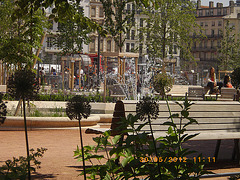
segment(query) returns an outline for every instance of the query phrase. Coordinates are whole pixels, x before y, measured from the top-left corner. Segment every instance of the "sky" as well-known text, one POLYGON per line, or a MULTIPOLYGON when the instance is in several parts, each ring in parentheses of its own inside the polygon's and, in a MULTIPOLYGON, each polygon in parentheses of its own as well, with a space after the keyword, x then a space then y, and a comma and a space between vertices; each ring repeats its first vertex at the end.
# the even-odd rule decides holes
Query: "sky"
MULTIPOLYGON (((219 2, 219 3, 223 3, 223 5, 224 7, 229 5, 229 0, 201 0, 201 4, 205 6, 208 6, 209 5, 209 1, 213 1, 214 3, 214 7, 216 7, 216 3, 219 2)), ((236 0, 233 1, 236 2, 236 0)))

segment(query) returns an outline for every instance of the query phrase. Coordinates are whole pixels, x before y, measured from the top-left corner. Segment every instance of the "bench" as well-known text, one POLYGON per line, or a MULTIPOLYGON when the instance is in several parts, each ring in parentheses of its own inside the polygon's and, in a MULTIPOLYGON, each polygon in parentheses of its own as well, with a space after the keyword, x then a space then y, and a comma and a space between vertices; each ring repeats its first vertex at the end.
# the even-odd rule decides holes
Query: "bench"
POLYGON ((172 90, 171 88, 170 92, 166 93, 167 98, 173 100, 174 96, 176 99, 176 97, 180 97, 184 98, 186 95, 187 94, 189 93, 189 88, 196 88, 194 87, 198 88, 200 87, 201 89, 201 86, 185 85, 173 85, 172 90))
MULTIPOLYGON (((201 133, 192 139, 190 140, 217 140, 214 156, 217 159, 220 146, 221 140, 228 139, 233 139, 234 141, 233 158, 236 154, 238 161, 240 157, 238 145, 240 137, 240 103, 235 101, 229 101, 225 102, 217 101, 196 101, 194 105, 191 106, 190 113, 190 117, 195 118, 199 124, 193 124, 188 127, 186 132, 189 134, 201 133)), ((159 103, 159 117, 155 120, 152 123, 155 138, 165 136, 169 126, 161 125, 168 120, 169 114, 166 102, 161 100, 159 103)), ((125 101, 124 103, 126 116, 131 113, 132 114, 136 114, 136 102, 129 102, 125 101)), ((180 113, 181 109, 175 102, 171 101, 169 103, 172 113, 180 113)), ((150 132, 149 126, 146 126, 142 129, 146 132, 150 132)), ((139 121, 139 123, 135 125, 138 126, 144 122, 139 121)), ((177 123, 177 118, 174 122, 177 123)))
POLYGON ((122 85, 118 84, 113 84, 115 85, 108 85, 108 88, 110 92, 110 97, 113 97, 119 99, 123 99, 127 96, 126 95, 123 89, 122 85))
MULTIPOLYGON (((190 140, 217 140, 214 156, 217 159, 221 143, 221 140, 229 139, 234 140, 233 160, 236 154, 239 162, 240 156, 239 151, 240 127, 240 103, 236 101, 195 101, 190 110, 190 117, 195 118, 199 124, 193 124, 188 127, 186 132, 189 134, 201 133, 192 139, 190 140)), ((164 101, 158 102, 159 106, 159 117, 155 120, 152 123, 155 138, 165 136, 169 126, 161 125, 168 120, 169 114, 166 102, 164 101)), ((114 131, 114 129, 117 125, 117 123, 120 119, 120 115, 122 117, 129 115, 130 114, 136 115, 136 105, 137 101, 122 101, 117 101, 115 108, 114 116, 111 127, 110 129, 114 131), (124 110, 124 112, 120 112, 124 110)), ((175 113, 180 113, 181 109, 174 101, 170 101, 169 103, 172 114, 175 113)), ((88 128, 91 129, 85 132, 97 134, 102 133, 110 128, 100 128, 96 129, 88 128)), ((145 126, 142 130, 146 132, 150 132, 149 126, 145 126)), ((145 122, 140 121, 135 125, 138 126, 145 122)), ((176 119, 175 123, 179 125, 176 119)), ((178 102, 182 104, 184 102, 178 102)))
POLYGON ((187 96, 189 100, 204 100, 204 88, 202 87, 189 87, 188 90, 187 96))
POLYGON ((186 94, 188 90, 188 85, 173 85, 172 89, 167 93, 166 94, 167 98, 173 100, 174 97, 185 97, 186 94))
POLYGON ((236 100, 237 92, 238 91, 234 88, 230 88, 222 87, 221 90, 221 97, 217 100, 227 100, 225 101, 230 100, 236 100))

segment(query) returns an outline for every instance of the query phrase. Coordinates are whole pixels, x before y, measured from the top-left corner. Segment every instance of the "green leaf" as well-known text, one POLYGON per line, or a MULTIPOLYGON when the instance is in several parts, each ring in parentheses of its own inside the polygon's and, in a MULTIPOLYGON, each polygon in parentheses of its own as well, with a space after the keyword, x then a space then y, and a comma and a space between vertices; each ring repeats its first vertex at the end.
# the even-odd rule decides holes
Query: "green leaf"
POLYGON ((107 173, 104 178, 104 180, 111 180, 111 178, 109 174, 107 173))
POLYGON ((122 136, 123 135, 118 135, 114 136, 114 138, 112 140, 113 144, 117 144, 117 143, 122 136))
POLYGON ((197 134, 190 135, 185 138, 184 138, 183 142, 185 142, 191 139, 200 134, 201 133, 195 133, 197 134))
POLYGON ((186 118, 189 116, 189 112, 185 110, 182 110, 181 113, 182 116, 186 118))
POLYGON ((130 157, 125 157, 127 158, 123 159, 121 163, 124 168, 128 163, 130 161, 135 158, 131 157, 133 156, 128 156, 130 157))
POLYGON ((168 125, 169 126, 176 127, 176 124, 172 122, 164 122, 163 125, 168 125))
POLYGON ((172 134, 173 132, 173 130, 171 126, 168 128, 168 134, 172 134))
POLYGON ((173 114, 170 116, 168 117, 171 118, 179 118, 179 114, 177 113, 178 114, 173 114))

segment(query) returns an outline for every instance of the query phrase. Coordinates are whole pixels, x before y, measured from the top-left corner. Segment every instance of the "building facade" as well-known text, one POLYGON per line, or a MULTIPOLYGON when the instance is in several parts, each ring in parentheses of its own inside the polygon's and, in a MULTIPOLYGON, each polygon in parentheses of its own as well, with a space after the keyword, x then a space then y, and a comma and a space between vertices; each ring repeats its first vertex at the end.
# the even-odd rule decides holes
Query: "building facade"
POLYGON ((198 0, 196 7, 197 8, 196 13, 196 20, 197 24, 201 27, 201 32, 203 36, 201 37, 195 34, 191 34, 193 38, 198 38, 198 40, 193 44, 192 51, 194 57, 197 63, 191 63, 185 70, 194 70, 201 74, 205 71, 206 72, 212 65, 218 72, 219 68, 219 64, 218 57, 219 57, 218 50, 221 46, 221 40, 223 39, 225 32, 225 27, 228 19, 230 24, 230 25, 235 27, 235 34, 239 33, 240 10, 240 6, 239 6, 231 0, 229 1, 229 5, 224 8, 222 3, 217 3, 215 7, 213 1, 209 1, 209 6, 201 6, 201 0, 198 0))

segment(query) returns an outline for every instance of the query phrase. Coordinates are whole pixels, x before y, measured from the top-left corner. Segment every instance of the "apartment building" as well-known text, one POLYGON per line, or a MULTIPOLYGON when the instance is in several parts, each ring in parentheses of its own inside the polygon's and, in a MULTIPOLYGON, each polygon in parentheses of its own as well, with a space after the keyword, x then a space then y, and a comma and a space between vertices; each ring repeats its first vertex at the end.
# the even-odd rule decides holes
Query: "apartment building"
MULTIPOLYGON (((134 26, 128 31, 124 34, 125 42, 123 47, 122 52, 135 52, 139 53, 139 64, 143 66, 146 65, 147 56, 147 48, 145 44, 139 42, 139 33, 140 33, 139 29, 146 26, 144 19, 147 17, 141 13, 142 11, 136 8, 131 2, 126 5, 126 11, 130 11, 135 10, 134 21, 135 26, 134 26)), ((53 40, 54 34, 58 31, 59 23, 53 21, 52 26, 49 30, 49 32, 46 36, 43 46, 42 51, 40 55, 44 62, 49 63, 49 62, 54 63, 60 63, 60 57, 57 55, 61 50, 53 44, 53 40)), ((81 0, 81 6, 83 7, 85 16, 88 17, 102 25, 104 22, 104 12, 102 3, 98 0, 81 0)), ((105 52, 118 52, 119 50, 117 45, 111 35, 107 35, 106 37, 100 37, 100 53, 105 52)), ((97 54, 98 50, 98 31, 89 34, 91 41, 88 45, 83 44, 83 53, 97 54)), ((169 66, 169 71, 173 71, 173 66, 180 69, 180 60, 179 56, 180 52, 175 46, 173 49, 173 55, 168 55, 165 61, 169 66)), ((51 14, 52 7, 47 9, 47 14, 51 14)))
MULTIPOLYGON (((52 26, 47 30, 46 31, 47 33, 43 43, 42 50, 40 54, 40 58, 42 59, 43 63, 56 64, 61 64, 60 59, 62 58, 57 54, 61 52, 61 49, 55 45, 54 44, 54 37, 58 31, 58 29, 61 25, 61 24, 52 20, 52 22, 51 20, 52 26)), ((84 14, 86 17, 90 17, 90 1, 88 0, 81 0, 80 5, 83 8, 84 14)), ((83 52, 88 53, 89 51, 89 46, 84 44, 83 45, 83 52)), ((49 7, 46 11, 46 15, 49 16, 52 12, 53 7, 49 7)))
POLYGON ((198 0, 197 3, 196 19, 197 23, 201 26, 201 33, 206 37, 200 37, 195 34, 191 34, 193 38, 201 38, 193 44, 192 51, 194 57, 197 63, 197 66, 193 63, 186 67, 186 70, 194 70, 200 73, 207 70, 212 66, 218 71, 219 70, 218 53, 218 48, 221 48, 221 41, 225 33, 225 26, 228 19, 231 26, 235 26, 235 34, 239 33, 240 23, 239 25, 240 17, 240 6, 237 5, 240 3, 234 3, 234 1, 230 0, 228 7, 223 7, 223 3, 217 3, 215 7, 213 1, 209 1, 209 6, 201 6, 201 0, 198 0))

